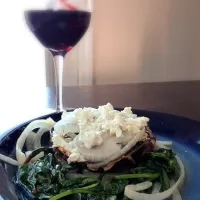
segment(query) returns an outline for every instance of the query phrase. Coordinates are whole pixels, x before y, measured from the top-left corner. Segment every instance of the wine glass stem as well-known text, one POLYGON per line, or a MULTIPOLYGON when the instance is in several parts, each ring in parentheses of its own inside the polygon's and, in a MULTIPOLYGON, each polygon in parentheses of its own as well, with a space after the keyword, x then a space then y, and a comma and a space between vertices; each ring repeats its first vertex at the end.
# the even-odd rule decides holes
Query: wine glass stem
POLYGON ((55 57, 54 55, 54 61, 55 75, 56 91, 56 111, 58 112, 63 111, 62 90, 63 73, 64 57, 60 55, 56 55, 55 57))

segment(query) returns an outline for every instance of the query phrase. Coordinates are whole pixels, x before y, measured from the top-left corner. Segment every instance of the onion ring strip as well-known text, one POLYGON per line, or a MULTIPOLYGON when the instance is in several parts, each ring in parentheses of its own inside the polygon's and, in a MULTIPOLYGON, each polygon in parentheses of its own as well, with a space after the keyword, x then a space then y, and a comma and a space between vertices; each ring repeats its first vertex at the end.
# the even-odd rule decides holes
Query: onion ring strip
POLYGON ((29 133, 33 131, 34 129, 39 128, 44 128, 48 130, 50 130, 53 126, 53 124, 48 121, 50 120, 36 120, 32 122, 24 129, 24 130, 18 139, 16 145, 16 157, 19 164, 19 165, 23 165, 26 159, 26 157, 24 153, 23 154, 22 149, 24 145, 26 139, 29 133))
POLYGON ((169 197, 176 191, 180 184, 184 180, 185 176, 185 172, 184 167, 182 162, 178 156, 176 156, 177 161, 180 167, 180 176, 176 183, 170 188, 169 189, 165 191, 160 193, 152 194, 140 193, 135 190, 131 190, 130 187, 130 185, 126 186, 125 189, 124 195, 131 199, 138 200, 163 200, 169 197))

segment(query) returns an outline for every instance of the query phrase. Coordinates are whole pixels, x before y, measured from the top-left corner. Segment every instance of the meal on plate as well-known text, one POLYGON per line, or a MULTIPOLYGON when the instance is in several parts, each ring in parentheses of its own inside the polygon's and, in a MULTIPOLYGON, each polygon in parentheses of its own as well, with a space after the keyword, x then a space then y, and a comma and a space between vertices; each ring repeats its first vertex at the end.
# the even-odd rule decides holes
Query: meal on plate
POLYGON ((107 105, 101 106, 97 109, 93 108, 80 108, 70 112, 63 112, 60 121, 56 122, 50 118, 43 120, 35 120, 28 125, 21 134, 16 143, 16 160, 0 154, 0 159, 11 164, 19 166, 13 181, 21 198, 24 194, 29 199, 44 199, 55 200, 59 199, 95 200, 165 200, 163 199, 181 200, 180 190, 184 182, 185 174, 183 163, 177 155, 170 148, 172 143, 168 141, 158 141, 153 134, 148 125, 149 119, 142 116, 140 117, 133 113, 130 107, 126 107, 123 111, 115 110, 109 102, 107 105), (45 132, 50 134, 50 145, 47 147, 41 145, 41 140, 45 132))

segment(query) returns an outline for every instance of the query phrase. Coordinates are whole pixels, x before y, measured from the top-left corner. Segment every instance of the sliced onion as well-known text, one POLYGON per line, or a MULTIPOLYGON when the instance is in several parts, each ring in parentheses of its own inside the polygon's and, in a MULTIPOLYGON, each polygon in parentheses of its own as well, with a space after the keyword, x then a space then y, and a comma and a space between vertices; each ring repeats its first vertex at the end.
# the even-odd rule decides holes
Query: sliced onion
POLYGON ((161 183, 157 182, 154 184, 152 191, 152 194, 159 193, 161 189, 161 183))
POLYGON ((133 191, 142 191, 150 188, 151 186, 152 188, 152 182, 148 181, 143 182, 138 184, 132 185, 134 184, 130 185, 127 185, 125 189, 125 193, 131 193, 133 191))
POLYGON ((88 164, 88 167, 91 169, 98 169, 100 167, 104 166, 108 163, 124 155, 131 150, 132 147, 135 146, 136 143, 140 140, 143 135, 144 129, 140 131, 139 131, 135 137, 124 147, 118 152, 103 161, 96 163, 92 164, 88 164))
POLYGON ((172 143, 173 145, 172 141, 163 141, 157 140, 156 142, 160 144, 164 144, 163 145, 170 148, 171 146, 172 148, 172 143))
POLYGON ((2 154, 0 154, 0 160, 1 160, 12 165, 18 166, 19 165, 17 161, 9 157, 2 154))
POLYGON ((59 121, 54 125, 54 129, 55 133, 60 134, 74 133, 78 133, 79 131, 79 126, 78 126, 76 118, 73 112, 63 112, 62 119, 59 121))
POLYGON ((46 129, 42 128, 41 127, 35 135, 34 141, 34 145, 32 146, 34 146, 34 150, 39 149, 37 148, 41 148, 41 139, 43 135, 46 131, 49 131, 46 129))
POLYGON ((24 145, 26 139, 30 132, 32 132, 34 129, 39 128, 43 128, 48 130, 52 129, 53 125, 53 124, 46 120, 36 120, 32 122, 24 129, 24 130, 18 139, 16 145, 16 157, 20 165, 24 165, 22 164, 24 163, 26 159, 25 155, 22 151, 22 149, 24 145))
POLYGON ((36 161, 43 157, 44 157, 44 152, 42 152, 40 153, 31 159, 31 162, 36 161))
MULTIPOLYGON (((31 162, 39 160, 40 158, 44 157, 44 153, 42 152, 33 157, 30 161, 33 161, 31 162)), ((26 159, 30 156, 33 151, 28 151, 26 152, 25 153, 26 159)))
POLYGON ((182 198, 178 189, 176 189, 172 195, 172 200, 182 200, 182 198))
POLYGON ((63 111, 61 118, 62 120, 73 119, 74 119, 74 122, 76 120, 74 111, 63 111))
POLYGON ((34 143, 35 133, 34 132, 30 132, 27 137, 26 142, 26 147, 27 151, 32 151, 34 148, 34 143))
MULTIPOLYGON (((180 193, 178 189, 176 189, 172 195, 172 200, 182 200, 181 194, 180 193)), ((176 183, 175 182, 174 180, 170 180, 170 184, 171 186, 176 183)))
POLYGON ((29 157, 32 152, 33 151, 26 151, 25 154, 26 158, 29 157))
POLYGON ((56 123, 51 117, 50 117, 45 120, 53 127, 56 123))
POLYGON ((75 133, 69 132, 66 134, 72 139, 74 139, 77 135, 75 133))
MULTIPOLYGON (((35 133, 35 136, 33 144, 33 150, 35 150, 39 148, 41 148, 41 139, 44 133, 50 130, 44 128, 40 128, 37 133, 36 135, 35 133)), ((50 124, 51 124, 52 128, 56 123, 52 118, 48 118, 46 121, 50 124)))
POLYGON ((157 141, 156 140, 155 149, 155 150, 163 148, 164 149, 170 149, 164 145, 165 144, 160 143, 157 141))
MULTIPOLYGON (((42 152, 33 157, 30 161, 36 161, 43 157, 44 157, 44 153, 42 152)), ((31 155, 33 151, 28 151, 26 152, 25 153, 26 159, 31 155)))
POLYGON ((167 149, 171 148, 172 144, 172 142, 170 141, 158 141, 160 140, 156 141, 155 149, 159 149, 162 148, 167 149))
POLYGON ((176 183, 169 188, 169 189, 165 191, 160 193, 152 194, 140 193, 133 189, 131 191, 129 185, 125 187, 125 196, 126 196, 131 199, 138 200, 163 200, 171 196, 178 188, 181 182, 184 180, 185 176, 185 172, 184 167, 182 162, 178 156, 176 156, 177 161, 180 167, 180 176, 176 183))

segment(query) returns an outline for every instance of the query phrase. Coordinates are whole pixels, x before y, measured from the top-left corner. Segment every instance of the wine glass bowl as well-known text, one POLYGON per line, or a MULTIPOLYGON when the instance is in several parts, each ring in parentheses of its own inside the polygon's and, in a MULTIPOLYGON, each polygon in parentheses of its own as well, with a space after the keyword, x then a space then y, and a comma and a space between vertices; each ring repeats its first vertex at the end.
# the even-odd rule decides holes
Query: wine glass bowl
POLYGON ((63 111, 62 94, 62 80, 63 62, 63 58, 80 40, 88 29, 90 23, 91 13, 91 7, 90 0, 52 0, 46 3, 46 7, 44 10, 44 1, 40 0, 41 2, 41 9, 38 8, 38 3, 36 9, 31 7, 25 11, 25 20, 27 25, 31 31, 44 47, 49 50, 54 58, 56 79, 56 96, 57 106, 56 111, 63 111))
POLYGON ((54 55, 64 55, 76 45, 85 33, 88 28, 90 20, 90 13, 86 11, 72 10, 67 10, 61 9, 63 10, 29 10, 25 12, 25 17, 28 27, 45 48, 46 48, 54 55))

